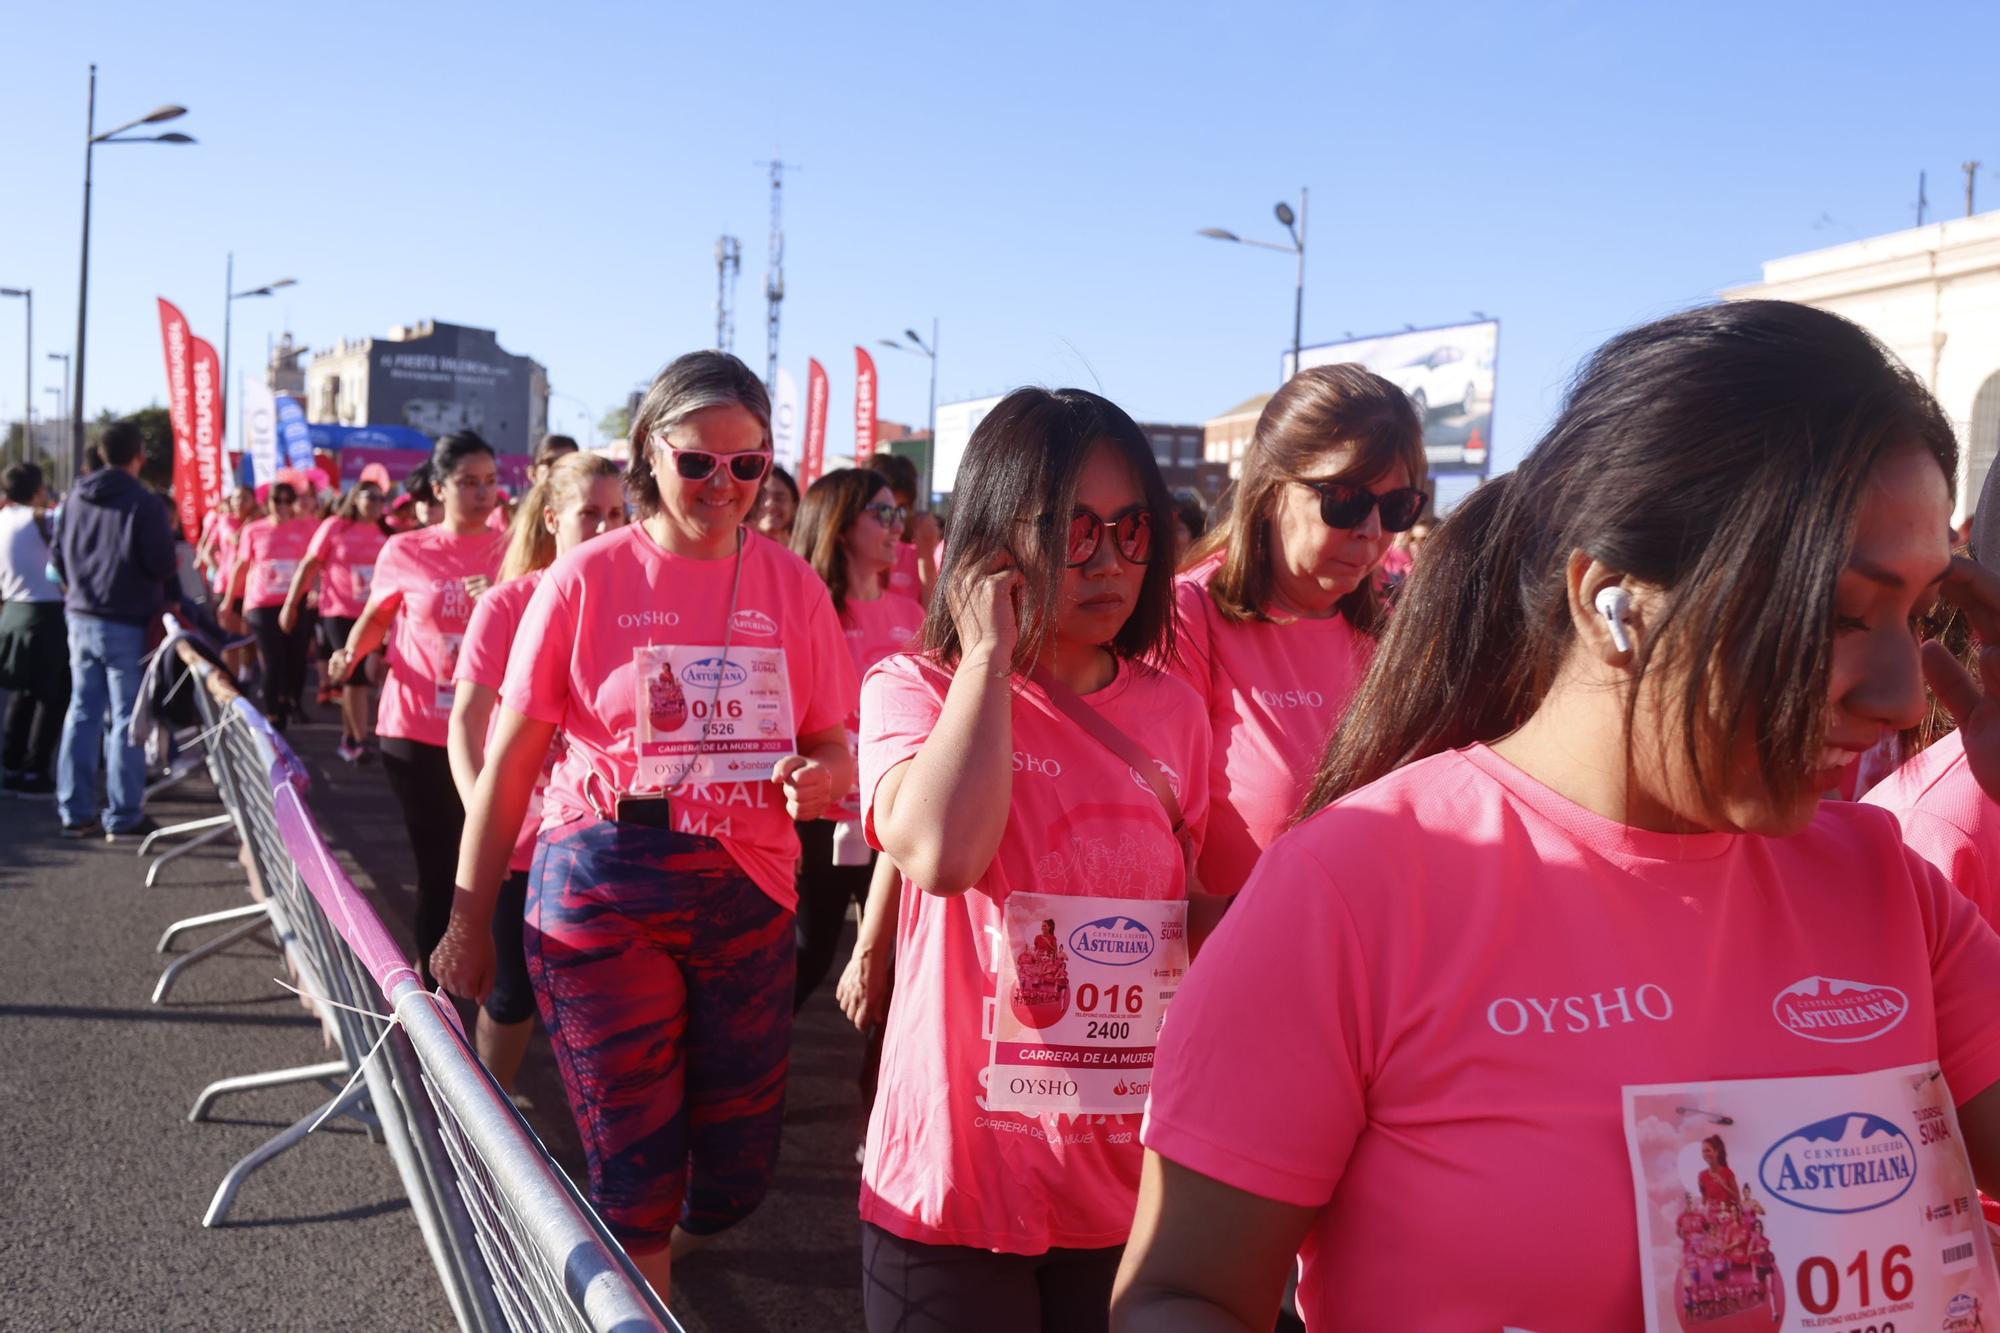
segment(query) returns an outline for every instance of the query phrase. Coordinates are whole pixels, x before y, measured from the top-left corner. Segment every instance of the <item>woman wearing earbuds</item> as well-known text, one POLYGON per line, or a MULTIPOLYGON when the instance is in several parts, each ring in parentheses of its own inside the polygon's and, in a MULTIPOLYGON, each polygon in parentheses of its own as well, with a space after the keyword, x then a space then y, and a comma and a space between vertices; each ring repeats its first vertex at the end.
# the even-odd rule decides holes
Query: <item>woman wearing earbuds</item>
MULTIPOLYGON (((495 718, 495 706, 522 617, 544 570, 560 555, 626 522, 624 490, 617 466, 607 458, 572 450, 536 467, 539 476, 516 512, 499 575, 500 582, 475 605, 457 661, 448 744, 453 780, 462 801, 470 808, 495 718)), ((493 915, 494 980, 478 1015, 475 1042, 480 1057, 503 1088, 511 1090, 530 1037, 536 1002, 526 967, 522 936, 527 879, 541 822, 541 791, 556 754, 552 747, 517 837, 493 915)))
POLYGON ((1174 669, 1203 696, 1213 731, 1210 780, 1212 810, 1199 874, 1206 891, 1229 895, 1239 890, 1261 853, 1295 815, 1321 751, 1366 670, 1385 614, 1374 576, 1395 535, 1415 524, 1427 504, 1422 426, 1404 391, 1355 364, 1306 369, 1275 393, 1260 416, 1228 514, 1192 551, 1175 589, 1179 631, 1174 669))
POLYGON ((439 979, 456 994, 481 998, 493 987, 496 899, 549 747, 560 730, 563 751, 548 781, 525 909, 524 943, 530 976, 588 1158, 592 1202, 664 1299, 674 1253, 743 1219, 766 1193, 776 1164, 792 1017, 797 820, 814 819, 852 783, 845 725, 858 685, 828 590, 804 560, 743 526, 772 458, 768 396, 754 373, 732 355, 709 351, 681 356, 657 376, 634 416, 628 483, 642 521, 571 550, 546 571, 524 614, 462 841, 451 926, 432 959, 439 979))
MULTIPOLYGON (((2000 1185, 2000 936, 1900 839, 1884 811, 1819 798, 1850 759, 1926 707, 1913 621, 1943 592, 1991 639, 2000 634, 2000 579, 1948 554, 1954 433, 1929 393, 1869 335, 1834 315, 1781 302, 1730 303, 1676 315, 1618 336, 1588 361, 1549 432, 1516 472, 1476 490, 1430 539, 1295 828, 1273 844, 1174 1004, 1145 1125, 1146 1171, 1113 1318, 1121 1329, 1267 1329, 1295 1253, 1307 1328, 1677 1328, 1678 1216, 1710 1135, 1758 1176, 1786 1328, 1846 1325, 1881 1299, 1911 1328, 2000 1302, 2000 1281, 1976 1211, 1887 1209, 1887 1180, 1933 1201, 2000 1185)), ((1959 716, 1973 769, 2000 775, 2000 705, 1946 656, 1926 650, 1922 668, 1959 716)))
POLYGON ((1116 405, 1085 391, 1021 389, 1000 402, 971 436, 960 475, 950 543, 918 652, 888 657, 867 674, 861 695, 861 790, 868 835, 906 875, 897 924, 896 985, 864 1156, 862 1207, 865 1317, 873 1333, 963 1333, 1101 1329, 1137 1186, 1136 1124, 1164 1006, 1217 899, 1190 900, 1189 864, 1205 814, 1208 729, 1199 701, 1184 683, 1146 664, 1172 650, 1171 572, 1163 553, 1174 510, 1143 433, 1116 405))

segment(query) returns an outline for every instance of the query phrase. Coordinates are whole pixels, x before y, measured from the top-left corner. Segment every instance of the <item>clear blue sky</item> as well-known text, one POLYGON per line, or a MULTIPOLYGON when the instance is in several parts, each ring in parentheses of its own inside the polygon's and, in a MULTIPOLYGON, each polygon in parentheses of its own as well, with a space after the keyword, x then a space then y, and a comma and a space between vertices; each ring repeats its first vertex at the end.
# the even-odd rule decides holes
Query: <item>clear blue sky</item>
MULTIPOLYGON (((831 450, 847 446, 854 346, 942 319, 941 400, 1033 382, 1098 387, 1142 419, 1200 421, 1271 385, 1291 328, 1290 259, 1195 237, 1205 224, 1276 238, 1271 203, 1311 186, 1306 341, 1455 321, 1478 309, 1502 319, 1495 455, 1503 468, 1534 442, 1577 359, 1614 330, 1758 276, 1760 261, 1909 225, 1921 168, 1937 214, 1962 212, 1961 160, 1982 156, 1981 204, 2000 207, 2000 6, 1989 3, 1425 4, 598 5, 179 5, 106 2, 14 8, 0 93, 0 284, 35 288, 37 411, 74 337, 86 66, 98 61, 100 125, 177 100, 197 147, 117 146, 98 151, 87 410, 129 410, 165 396, 155 294, 178 301, 200 334, 220 343, 225 253, 235 250, 239 286, 296 275, 294 291, 237 305, 236 363, 255 365, 281 328, 316 348, 425 317, 497 328, 505 345, 548 365, 552 387, 601 413, 675 354, 711 342, 715 237, 744 238, 736 351, 762 369, 768 190, 758 162, 778 150, 805 168, 788 179, 783 362, 801 378, 809 354, 833 373, 831 450)), ((922 422, 927 384, 923 361, 878 349, 884 417, 922 422)), ((20 413, 21 306, 0 301, 0 419, 20 413)), ((577 426, 582 409, 558 397, 554 425, 577 426)))

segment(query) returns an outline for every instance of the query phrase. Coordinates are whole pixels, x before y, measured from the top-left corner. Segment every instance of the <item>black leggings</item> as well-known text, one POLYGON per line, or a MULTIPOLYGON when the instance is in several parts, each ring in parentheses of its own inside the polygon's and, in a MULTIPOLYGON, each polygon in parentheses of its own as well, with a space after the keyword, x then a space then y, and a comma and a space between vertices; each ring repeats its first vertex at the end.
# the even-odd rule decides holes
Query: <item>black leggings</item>
POLYGON ((510 871, 500 888, 492 923, 495 958, 492 988, 484 1002, 485 1013, 496 1022, 509 1025, 523 1022, 535 1017, 537 1001, 527 967, 524 949, 525 902, 529 876, 528 871, 510 871))
POLYGON ((249 608, 245 614, 263 659, 262 707, 266 717, 281 728, 299 703, 304 689, 313 630, 313 617, 302 609, 294 629, 288 634, 279 625, 280 607, 249 608))
POLYGON ((819 819, 795 824, 802 849, 798 882, 799 899, 796 916, 797 969, 794 1013, 800 1008, 831 971, 849 901, 865 906, 872 876, 873 856, 868 865, 839 867, 833 864, 834 821, 819 819))
POLYGON ((403 738, 382 738, 379 744, 384 771, 402 811, 417 865, 416 899, 413 925, 419 970, 425 988, 432 988, 433 980, 428 965, 431 952, 442 939, 449 922, 465 814, 453 780, 446 748, 403 738))
POLYGON ((865 1326, 869 1333, 1094 1333, 1108 1330, 1108 1306, 1123 1246, 1098 1249, 1055 1249, 1036 1257, 999 1253, 966 1247, 932 1245, 903 1239, 873 1224, 863 1223, 862 1248, 865 1326))

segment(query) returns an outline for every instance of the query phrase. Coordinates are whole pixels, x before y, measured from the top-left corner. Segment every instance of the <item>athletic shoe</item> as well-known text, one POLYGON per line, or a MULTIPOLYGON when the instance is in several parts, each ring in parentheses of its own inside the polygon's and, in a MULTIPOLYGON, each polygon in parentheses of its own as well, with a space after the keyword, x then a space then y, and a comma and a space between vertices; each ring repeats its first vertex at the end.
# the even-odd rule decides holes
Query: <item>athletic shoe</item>
POLYGON ((103 831, 99 820, 94 819, 76 824, 64 823, 60 830, 60 837, 71 840, 81 840, 99 836, 103 831))
POLYGON ((138 823, 126 829, 104 829, 104 840, 108 843, 141 842, 160 827, 156 821, 150 817, 143 817, 138 823))
POLYGON ((336 755, 341 761, 355 766, 365 758, 366 753, 362 746, 344 734, 336 749, 336 755))
POLYGON ((38 774, 20 773, 8 773, 0 782, 0 790, 17 799, 46 800, 52 799, 55 793, 55 784, 50 778, 38 774))

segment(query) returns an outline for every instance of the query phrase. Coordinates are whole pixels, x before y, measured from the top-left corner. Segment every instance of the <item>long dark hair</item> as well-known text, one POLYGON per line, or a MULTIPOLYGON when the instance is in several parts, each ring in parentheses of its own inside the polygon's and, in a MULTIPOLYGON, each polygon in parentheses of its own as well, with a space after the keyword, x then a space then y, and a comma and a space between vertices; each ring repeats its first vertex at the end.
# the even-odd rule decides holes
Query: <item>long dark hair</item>
MULTIPOLYGON (((1021 388, 1006 396, 984 417, 969 439, 955 486, 951 532, 938 578, 939 589, 955 589, 1002 551, 1009 552, 1026 579, 1013 669, 1024 670, 1038 660, 1054 638, 1065 565, 1064 542, 1080 476, 1093 446, 1107 443, 1132 469, 1143 491, 1154 534, 1153 557, 1146 567, 1135 608, 1108 647, 1120 658, 1165 661, 1173 651, 1171 532, 1174 506, 1144 433, 1121 408, 1099 395, 1080 389, 1021 388)), ((956 665, 961 647, 948 596, 933 595, 925 622, 922 647, 946 664, 956 665)))
MULTIPOLYGON (((1223 617, 1232 621, 1270 620, 1273 551, 1271 531, 1279 492, 1333 451, 1351 449, 1351 459, 1335 478, 1365 484, 1402 464, 1410 486, 1423 488, 1427 474, 1421 420, 1410 398, 1393 383, 1355 363, 1309 368, 1295 376, 1274 394, 1261 413, 1227 511, 1214 528, 1191 548, 1182 565, 1187 568, 1222 552, 1222 562, 1208 583, 1209 595, 1223 617)), ((1379 627, 1382 611, 1372 574, 1336 603, 1336 609, 1354 628, 1373 634, 1379 627)))
MULTIPOLYGON (((1476 490, 1428 539, 1362 687, 1335 733, 1302 813, 1310 813, 1405 764, 1437 752, 1496 739, 1521 726, 1538 706, 1572 645, 1565 565, 1577 550, 1666 595, 1638 649, 1633 672, 1685 666, 1677 729, 1700 790, 1719 791, 1718 768, 1727 762, 1703 736, 1735 737, 1754 715, 1760 777, 1775 799, 1797 794, 1808 784, 1826 733, 1836 582, 1849 557, 1861 495, 1877 462, 1895 447, 1922 443, 1951 482, 1958 454, 1950 423, 1926 389, 1871 336, 1843 318, 1805 306, 1760 300, 1701 307, 1634 329, 1607 342, 1578 373, 1559 417, 1516 472, 1476 490)), ((1627 701, 1628 737, 1639 692, 1627 701)))
POLYGON ((373 489, 381 503, 382 507, 376 521, 377 528, 386 536, 394 533, 387 521, 388 503, 381 487, 372 482, 363 481, 351 488, 338 502, 333 516, 346 522, 363 522, 359 510, 359 503, 363 489, 373 489))
POLYGON ((878 492, 891 488, 887 480, 871 469, 845 468, 829 472, 812 483, 799 506, 792 533, 792 549, 812 566, 829 588, 836 612, 844 616, 850 586, 848 552, 845 540, 862 511, 878 492))

